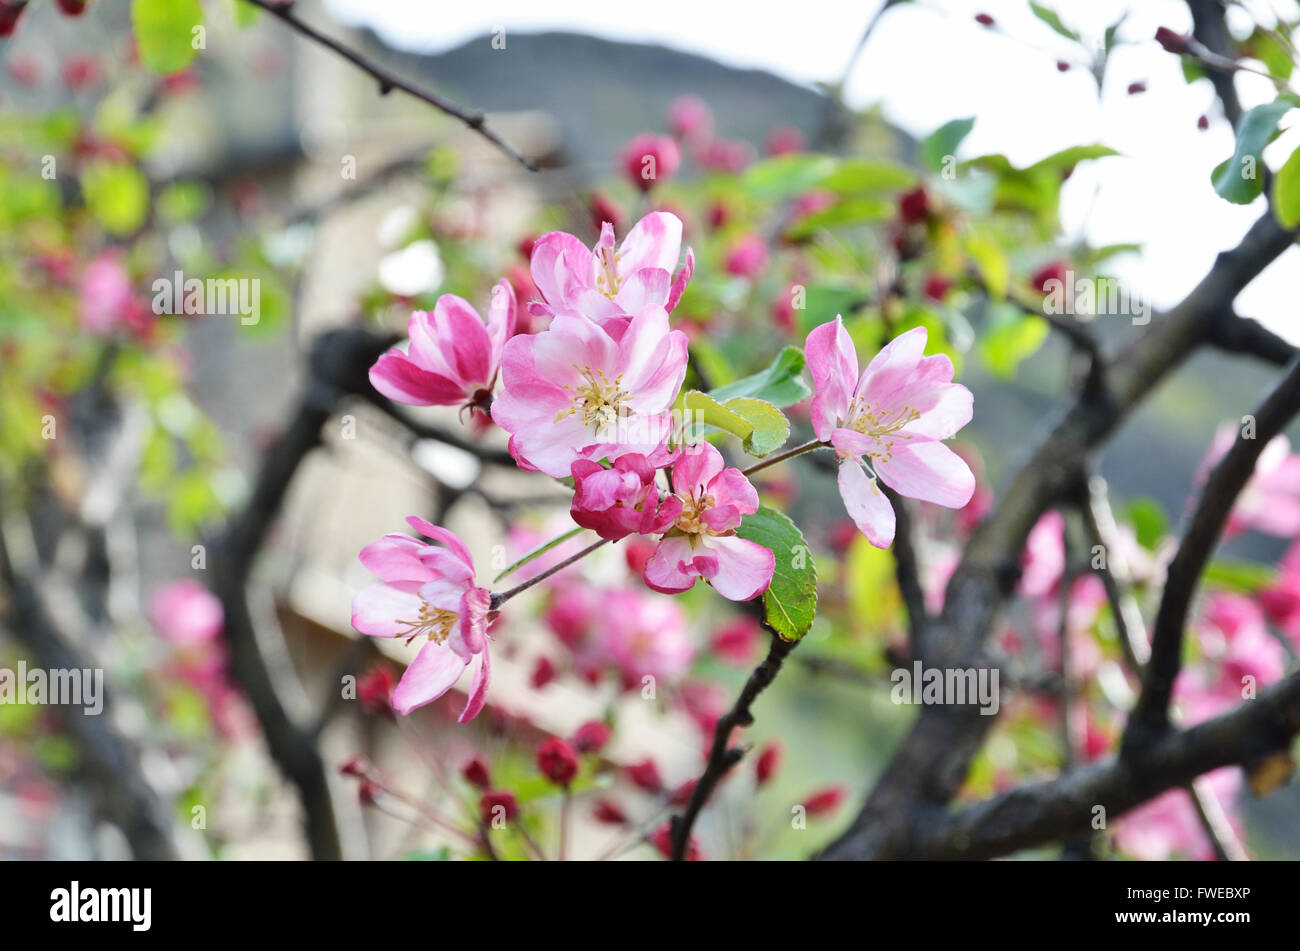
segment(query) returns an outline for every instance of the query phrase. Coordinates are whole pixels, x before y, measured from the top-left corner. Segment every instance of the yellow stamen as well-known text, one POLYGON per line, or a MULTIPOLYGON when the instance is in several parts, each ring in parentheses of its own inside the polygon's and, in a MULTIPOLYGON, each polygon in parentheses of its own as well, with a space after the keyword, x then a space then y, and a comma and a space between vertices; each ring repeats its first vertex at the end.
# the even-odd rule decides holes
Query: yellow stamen
POLYGON ((394 635, 394 637, 405 637, 408 645, 423 633, 430 641, 440 644, 444 643, 450 635, 452 626, 458 619, 459 615, 455 612, 434 608, 428 603, 422 600, 420 609, 416 620, 400 620, 396 622, 399 626, 407 628, 407 632, 394 635))
POLYGON ((575 387, 566 384, 563 388, 572 393, 569 407, 559 410, 554 419, 556 423, 580 410, 584 425, 592 428, 598 436, 605 428, 613 425, 619 418, 626 417, 630 411, 625 405, 631 394, 621 387, 622 374, 615 376, 612 380, 602 371, 586 366, 578 369, 583 382, 575 387))

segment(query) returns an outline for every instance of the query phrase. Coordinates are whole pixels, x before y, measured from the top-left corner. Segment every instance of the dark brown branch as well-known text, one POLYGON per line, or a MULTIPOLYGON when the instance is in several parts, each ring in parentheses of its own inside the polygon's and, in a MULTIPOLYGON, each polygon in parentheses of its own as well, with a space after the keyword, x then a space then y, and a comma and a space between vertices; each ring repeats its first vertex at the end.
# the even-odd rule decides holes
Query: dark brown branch
POLYGON ((1234 316, 1216 324, 1209 342, 1227 352, 1250 355, 1280 366, 1287 365, 1296 353, 1296 349, 1282 338, 1267 329, 1253 319, 1234 316))
POLYGON ((758 695, 772 683, 780 670, 785 659, 797 645, 797 641, 786 641, 768 627, 772 639, 768 655, 751 674, 737 699, 729 711, 721 717, 715 727, 713 742, 707 764, 682 815, 673 817, 671 821, 672 860, 683 861, 687 854, 693 826, 717 785, 726 774, 745 755, 745 748, 728 746, 734 728, 750 726, 753 722, 751 707, 758 695))
POLYGON ((1255 411, 1255 431, 1250 438, 1238 438, 1209 475, 1179 549, 1169 567, 1162 597, 1153 628, 1151 658, 1144 672, 1142 689, 1123 736, 1122 753, 1126 756, 1140 756, 1169 726, 1169 708, 1174 682, 1181 667, 1184 628, 1189 607, 1200 578, 1219 539, 1233 505, 1252 475, 1262 448, 1300 412, 1300 359, 1295 359, 1275 389, 1255 411))
POLYGON ((531 171, 538 171, 536 163, 526 157, 487 126, 484 113, 470 110, 436 93, 421 88, 398 76, 390 70, 314 28, 296 15, 291 4, 278 4, 269 0, 244 0, 271 14, 305 37, 337 54, 374 78, 379 84, 382 95, 394 89, 400 90, 458 120, 487 140, 507 155, 531 171))
POLYGON ((920 570, 913 538, 911 512, 906 502, 896 492, 881 483, 881 487, 894 510, 896 526, 892 552, 894 558, 896 580, 907 615, 909 636, 915 653, 919 632, 928 619, 923 590, 920 581, 920 570))
MULTIPOLYGON (((922 655, 931 666, 972 666, 1019 574, 1019 555, 1029 532, 1043 511, 1062 500, 1086 468, 1089 456, 1166 375, 1212 335, 1215 324, 1230 318, 1236 295, 1294 242, 1295 232, 1282 229, 1267 210, 1234 249, 1220 253, 1211 269, 1186 298, 1168 313, 1156 315, 1148 329, 1106 366, 1104 400, 1085 390, 1072 402, 1004 490, 991 514, 977 527, 948 585, 942 616, 922 631, 922 655)), ((912 817, 918 808, 945 806, 958 790, 993 721, 972 707, 924 706, 849 828, 821 854, 825 858, 868 858, 907 854, 912 817)))
MULTIPOLYGON (((1236 59, 1235 45, 1227 26, 1224 6, 1221 0, 1187 0, 1193 20, 1193 37, 1213 54, 1228 59, 1236 59)), ((1235 130, 1242 115, 1242 107, 1235 88, 1233 71, 1207 64, 1204 69, 1213 86, 1228 120, 1235 130)))
POLYGON ((467 439, 451 431, 417 420, 401 407, 377 393, 368 385, 358 394, 405 428, 416 438, 433 440, 471 454, 483 463, 516 469, 518 465, 507 450, 485 446, 467 439))
POLYGON ((1108 824, 1122 813, 1167 790, 1190 782, 1204 773, 1285 748, 1300 729, 1300 673, 1296 673, 1222 715, 1187 729, 1162 735, 1138 760, 1129 761, 1119 757, 1088 765, 1051 780, 1024 786, 946 815, 937 809, 916 817, 909 857, 925 859, 988 859, 1091 831, 1095 807, 1103 807, 1108 824))

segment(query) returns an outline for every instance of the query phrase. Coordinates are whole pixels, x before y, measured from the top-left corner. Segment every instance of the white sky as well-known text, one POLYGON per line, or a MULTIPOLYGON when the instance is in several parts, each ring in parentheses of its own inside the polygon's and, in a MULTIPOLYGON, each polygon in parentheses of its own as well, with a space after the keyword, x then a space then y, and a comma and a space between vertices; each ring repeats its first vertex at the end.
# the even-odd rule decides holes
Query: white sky
MULTIPOLYGON (((1209 82, 1186 85, 1178 61, 1151 40, 1159 25, 1189 32, 1191 18, 1182 0, 1046 0, 1077 33, 1096 38, 1127 9, 1129 14, 1120 36, 1140 43, 1113 54, 1102 101, 1084 68, 1058 73, 1058 57, 1082 63, 1082 50, 1033 17, 1025 0, 922 0, 890 10, 878 26, 847 84, 847 99, 854 107, 880 103, 890 121, 920 137, 950 119, 974 115, 979 118, 959 157, 999 151, 1020 165, 1071 145, 1102 142, 1123 156, 1081 166, 1065 187, 1062 216, 1068 238, 1084 233, 1093 244, 1142 242, 1145 253, 1114 267, 1159 308, 1174 304, 1204 274, 1218 251, 1232 246, 1263 210, 1263 200, 1244 208, 1220 200, 1209 185, 1210 171, 1233 151, 1233 134, 1217 109, 1209 82), (986 30, 972 20, 978 10, 992 14, 1007 35, 986 30), (1141 79, 1148 93, 1129 97, 1125 87, 1141 79), (1197 118, 1208 110, 1212 125, 1205 133, 1196 128, 1197 118)), ((508 33, 563 29, 640 42, 657 42, 740 66, 764 68, 797 82, 837 81, 876 3, 854 4, 839 0, 803 0, 798 4, 749 1, 738 16, 737 4, 666 0, 647 5, 576 0, 548 6, 533 0, 483 0, 474 4, 433 3, 429 0, 324 0, 331 14, 344 22, 369 24, 393 45, 414 50, 441 51, 502 26, 508 33)), ((1240 296, 1237 309, 1300 344, 1300 328, 1288 275, 1297 273, 1300 251, 1293 247, 1240 296)), ((1246 108, 1274 98, 1268 80, 1240 75, 1237 85, 1246 108)), ((1274 169, 1300 141, 1300 133, 1293 129, 1264 152, 1274 169)), ((1269 6, 1293 16, 1295 0, 1246 0, 1269 23, 1269 6)))

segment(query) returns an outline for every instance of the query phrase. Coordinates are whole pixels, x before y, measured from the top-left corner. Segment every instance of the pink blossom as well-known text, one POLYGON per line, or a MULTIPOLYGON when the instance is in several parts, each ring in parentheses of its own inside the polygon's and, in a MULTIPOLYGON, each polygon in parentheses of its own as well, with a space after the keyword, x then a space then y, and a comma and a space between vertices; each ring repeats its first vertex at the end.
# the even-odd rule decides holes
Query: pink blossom
POLYGON ((509 450, 522 468, 541 471, 558 479, 569 475, 577 459, 615 459, 629 451, 650 455, 662 446, 672 431, 671 409, 685 377, 688 339, 682 332, 669 330, 667 311, 653 304, 629 320, 612 320, 600 325, 584 316, 557 314, 547 331, 531 336, 517 336, 508 342, 503 353, 503 391, 492 406, 492 419, 510 434, 509 450))
POLYGON ((677 682, 688 671, 694 656, 694 648, 689 636, 686 614, 675 600, 651 595, 635 589, 615 589, 604 594, 601 605, 603 622, 600 628, 600 650, 604 660, 622 673, 625 681, 634 685, 647 675, 665 683, 677 682))
POLYGON ((635 186, 643 191, 648 191, 661 182, 672 178, 680 168, 681 152, 677 141, 669 136, 643 132, 633 137, 620 152, 620 162, 627 177, 635 186))
MULTIPOLYGON (((1162 861, 1177 857, 1201 861, 1214 860, 1215 853, 1200 822, 1195 806, 1186 790, 1170 790, 1129 812, 1116 822, 1115 839, 1118 848, 1137 859, 1147 861, 1162 861)), ((1234 767, 1224 767, 1205 775, 1205 783, 1218 798, 1225 809, 1231 809, 1239 795, 1241 786, 1240 771, 1234 767)), ((1241 823, 1237 817, 1230 816, 1231 824, 1240 831, 1241 823)))
POLYGON ((665 593, 676 593, 693 587, 697 578, 703 578, 724 597, 738 601, 748 600, 767 590, 774 572, 775 556, 771 550, 735 535, 743 516, 758 511, 758 493, 741 472, 733 467, 726 467, 719 451, 706 441, 683 450, 672 466, 672 485, 682 510, 671 530, 663 536, 643 572, 647 586, 665 593))
POLYGON ((595 530, 602 538, 617 540, 632 534, 657 534, 666 531, 681 513, 681 502, 673 495, 661 503, 659 490, 655 483, 657 467, 641 453, 628 453, 618 458, 609 469, 589 459, 579 459, 572 463, 571 471, 574 481, 574 495, 571 507, 571 516, 578 525, 595 530))
POLYGON ((696 157, 701 166, 713 170, 730 174, 735 174, 744 170, 754 160, 754 149, 748 142, 741 140, 727 140, 715 139, 699 151, 696 157))
POLYGON ((1280 679, 1285 669, 1286 659, 1282 645, 1270 634, 1262 611, 1253 600, 1239 594, 1215 591, 1206 597, 1202 613, 1202 621, 1196 632, 1206 659, 1219 664, 1219 678, 1214 689, 1228 699, 1235 701, 1243 698, 1243 691, 1248 682, 1256 689, 1280 679))
MULTIPOLYGON (((1283 435, 1278 435, 1269 442, 1257 458, 1253 475, 1239 496, 1224 528, 1224 538, 1230 538, 1245 530, 1252 529, 1279 537, 1293 537, 1300 533, 1300 455, 1291 454, 1289 440, 1283 435)), ((1198 471, 1197 482, 1203 482, 1208 476, 1209 470, 1220 461, 1237 438, 1241 438, 1235 424, 1227 423, 1218 429, 1209 450, 1198 471)))
POLYGON ((162 637, 173 644, 184 645, 210 642, 220 635, 225 620, 221 602, 206 587, 196 581, 188 579, 171 583, 157 590, 151 598, 148 612, 151 622, 162 637))
POLYGON ((369 372, 370 380, 377 391, 395 401, 414 406, 453 405, 485 407, 489 402, 500 364, 503 347, 514 331, 516 316, 515 296, 509 282, 502 279, 494 289, 485 324, 475 309, 465 300, 454 295, 441 295, 432 312, 413 311, 408 328, 410 342, 407 352, 395 348, 382 355, 369 372))
POLYGON ((975 488, 975 478, 964 460, 942 443, 972 419, 972 394, 963 386, 952 383, 953 367, 947 355, 924 356, 927 332, 922 326, 903 333, 883 348, 859 376, 856 351, 838 316, 810 332, 804 349, 815 386, 810 415, 818 439, 831 442, 840 458, 839 487, 849 515, 872 544, 883 549, 892 543, 895 527, 894 510, 876 482, 878 477, 899 494, 951 508, 961 508, 970 500, 975 488))
POLYGON ((752 664, 761 636, 761 630, 757 621, 751 617, 742 616, 736 618, 715 631, 711 643, 712 650, 730 665, 745 667, 752 664))
POLYGON ((594 319, 640 313, 651 305, 661 306, 669 312, 676 306, 694 271, 694 253, 688 248, 684 265, 674 278, 680 251, 683 226, 679 217, 667 212, 655 212, 642 217, 615 248, 615 227, 606 220, 601 226, 601 237, 593 249, 588 249, 576 236, 563 232, 551 232, 538 239, 534 245, 530 265, 532 279, 543 299, 529 307, 536 316, 549 316, 562 311, 579 313, 594 319))
POLYGON ((108 334, 126 319, 132 307, 133 297, 130 279, 118 253, 105 250, 89 262, 81 277, 79 292, 81 327, 89 333, 100 335, 108 334))
POLYGON ((1259 592, 1259 604, 1269 618, 1279 625, 1286 636, 1296 647, 1300 649, 1300 542, 1295 542, 1288 550, 1280 562, 1278 574, 1272 583, 1259 592))
POLYGON ((788 125, 780 125, 771 130, 766 139, 766 145, 767 153, 771 156, 777 156, 805 151, 807 147, 807 142, 801 130, 794 126, 788 125))
POLYGON ((741 236, 730 246, 726 254, 724 266, 728 273, 753 280, 761 276, 768 263, 768 249, 760 236, 751 233, 741 236))
POLYGON ((707 142, 712 136, 714 120, 711 109, 703 99, 693 95, 681 95, 672 100, 668 108, 668 126, 673 135, 683 141, 707 142))
POLYGON ((369 636, 404 638, 408 644, 421 637, 425 640, 392 694, 393 708, 404 715, 439 698, 454 686, 473 659, 479 657, 468 700, 459 720, 463 723, 473 719, 484 706, 490 678, 490 660, 487 633, 490 593, 474 585, 474 568, 471 555, 458 535, 411 515, 406 522, 419 533, 442 544, 432 545, 403 534, 389 534, 365 547, 358 556, 363 564, 383 580, 359 591, 353 600, 352 623, 357 630, 369 636))
POLYGON ((1041 515, 1027 537, 1024 550, 1021 557, 1021 575, 1018 586, 1019 593, 1024 597, 1037 598, 1046 596, 1053 592, 1064 571, 1065 566, 1064 519, 1060 511, 1052 510, 1041 515))

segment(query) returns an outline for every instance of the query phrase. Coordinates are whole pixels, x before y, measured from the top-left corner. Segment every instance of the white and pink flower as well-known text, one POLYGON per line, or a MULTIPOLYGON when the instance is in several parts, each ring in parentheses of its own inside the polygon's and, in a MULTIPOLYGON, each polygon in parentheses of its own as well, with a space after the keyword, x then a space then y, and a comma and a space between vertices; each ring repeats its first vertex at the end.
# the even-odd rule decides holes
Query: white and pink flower
POLYGON ((637 314, 653 304, 670 311, 676 306, 694 271, 694 254, 687 248, 684 266, 677 270, 683 227, 680 219, 669 212, 654 212, 639 220, 616 248, 614 226, 605 221, 597 245, 589 250, 576 236, 563 232, 550 232, 535 241, 530 262, 531 278, 544 299, 529 306, 534 316, 549 316, 562 312, 578 313, 594 319, 637 314))
POLYGON ((666 531, 681 513, 681 501, 674 495, 662 500, 656 483, 657 465, 667 464, 669 453, 658 453, 659 459, 650 459, 639 453, 629 453, 620 457, 608 468, 588 459, 579 459, 572 464, 571 471, 574 482, 574 495, 571 507, 571 516, 577 525, 594 530, 604 539, 619 540, 631 534, 657 534, 666 531))
POLYGON ((664 535, 644 569, 644 580, 650 588, 665 593, 679 593, 692 587, 702 577, 722 596, 735 601, 747 601, 764 592, 771 583, 776 559, 771 549, 735 535, 743 516, 758 511, 758 495, 748 480, 736 467, 725 467, 721 454, 711 444, 701 443, 682 451, 672 466, 672 486, 682 508, 672 528, 664 535))
POLYGON ((516 301, 511 285, 503 278, 494 289, 485 324, 473 306, 456 295, 441 295, 432 312, 414 311, 408 325, 409 346, 406 352, 395 348, 382 355, 370 371, 370 380, 377 391, 394 401, 414 406, 453 405, 484 408, 490 404, 504 346, 514 332, 516 320, 516 301))
POLYGON ((877 483, 877 477, 900 494, 950 508, 966 506, 975 489, 975 478, 966 462, 943 443, 972 418, 972 394, 963 386, 952 383, 953 367, 946 355, 924 356, 927 337, 923 326, 907 331, 886 345, 859 376, 856 352, 839 316, 813 330, 806 340, 805 355, 815 383, 810 415, 818 439, 831 442, 840 458, 839 487, 849 515, 872 544, 883 549, 892 543, 895 529, 894 510, 877 483))
POLYGON ((492 419, 510 434, 509 451, 522 468, 541 471, 556 478, 568 477, 576 459, 614 460, 630 451, 650 455, 664 445, 673 430, 671 410, 684 379, 687 365, 687 339, 683 332, 670 330, 666 310, 651 304, 630 320, 610 320, 600 323, 575 314, 558 314, 546 332, 510 339, 503 353, 503 390, 492 406, 492 419))
POLYGON ((353 598, 352 625, 364 635, 422 641, 420 650, 403 675, 392 695, 393 708, 404 715, 441 697, 455 685, 473 659, 478 661, 466 706, 459 719, 462 723, 473 719, 484 707, 490 679, 490 658, 487 634, 490 592, 474 585, 475 572, 471 555, 461 539, 453 533, 412 515, 406 520, 413 529, 442 545, 433 545, 407 535, 391 533, 365 547, 358 556, 363 564, 383 580, 365 588, 353 598))

